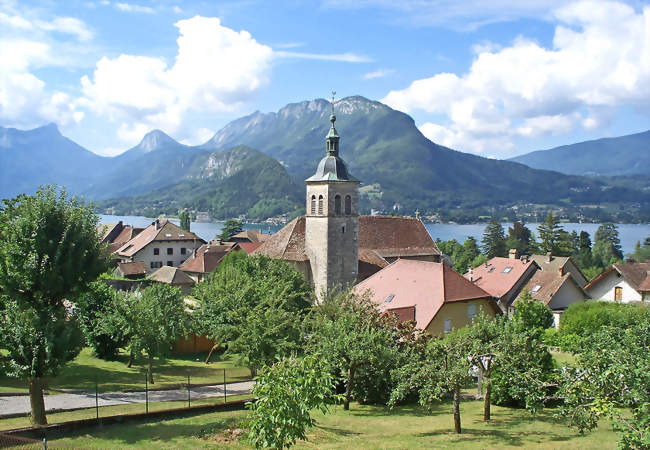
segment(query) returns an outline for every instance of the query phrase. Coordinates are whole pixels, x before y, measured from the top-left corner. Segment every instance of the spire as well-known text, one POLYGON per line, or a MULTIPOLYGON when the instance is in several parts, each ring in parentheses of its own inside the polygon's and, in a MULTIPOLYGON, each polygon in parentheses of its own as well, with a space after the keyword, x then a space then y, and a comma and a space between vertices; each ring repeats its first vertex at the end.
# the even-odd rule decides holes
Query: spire
POLYGON ((326 145, 327 155, 332 156, 338 156, 339 148, 339 136, 335 128, 334 124, 336 120, 336 116, 334 114, 334 106, 336 91, 332 91, 331 110, 330 123, 331 121, 331 127, 326 137, 326 145))

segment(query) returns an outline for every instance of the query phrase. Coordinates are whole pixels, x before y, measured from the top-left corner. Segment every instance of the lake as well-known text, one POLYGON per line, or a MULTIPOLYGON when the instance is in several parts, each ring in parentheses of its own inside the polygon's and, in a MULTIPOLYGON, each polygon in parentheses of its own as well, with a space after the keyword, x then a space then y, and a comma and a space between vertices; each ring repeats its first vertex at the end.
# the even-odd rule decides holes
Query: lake
MULTIPOLYGON (((424 224, 433 239, 449 240, 453 238, 462 243, 467 237, 472 236, 480 242, 486 224, 424 224)), ((621 245, 625 254, 633 252, 636 241, 642 241, 650 235, 650 224, 617 224, 621 245)), ((214 238, 220 232, 224 222, 192 222, 191 230, 206 241, 214 238)), ((121 220, 125 224, 141 227, 147 227, 154 219, 137 216, 122 216, 100 215, 101 223, 116 223, 121 220)), ((568 232, 577 231, 575 232, 585 231, 590 234, 592 241, 599 224, 582 223, 561 223, 562 227, 568 232)), ((276 232, 283 226, 279 225, 255 224, 245 224, 243 229, 256 229, 265 232, 276 232)), ((537 236, 537 224, 525 224, 537 236)), ((511 226, 511 223, 503 223, 507 235, 507 227, 511 226)), ((171 220, 178 225, 178 220, 171 220)))

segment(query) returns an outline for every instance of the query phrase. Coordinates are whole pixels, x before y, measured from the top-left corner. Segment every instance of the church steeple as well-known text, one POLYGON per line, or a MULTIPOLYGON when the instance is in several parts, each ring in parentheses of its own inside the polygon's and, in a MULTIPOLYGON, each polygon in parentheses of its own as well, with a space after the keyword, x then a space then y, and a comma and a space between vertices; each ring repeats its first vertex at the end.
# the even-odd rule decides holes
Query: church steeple
POLYGON ((339 136, 335 128, 336 117, 334 113, 334 104, 336 92, 332 90, 331 111, 330 121, 331 123, 331 127, 326 137, 326 148, 328 156, 333 156, 337 157, 339 152, 339 136))

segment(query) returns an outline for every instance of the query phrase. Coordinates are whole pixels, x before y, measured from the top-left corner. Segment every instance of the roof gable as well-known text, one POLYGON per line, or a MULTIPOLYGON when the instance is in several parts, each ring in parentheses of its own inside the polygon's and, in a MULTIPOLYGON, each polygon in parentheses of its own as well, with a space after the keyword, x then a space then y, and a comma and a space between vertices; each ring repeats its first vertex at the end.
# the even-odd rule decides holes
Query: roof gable
POLYGON ((163 266, 151 274, 150 279, 159 282, 174 285, 187 285, 195 283, 193 279, 191 278, 184 272, 175 267, 167 266, 163 266))
POLYGON ((155 241, 194 241, 205 243, 205 241, 194 233, 184 230, 178 226, 171 222, 166 220, 162 221, 156 220, 150 225, 118 249, 116 253, 123 256, 133 256, 147 245, 155 241))
POLYGON ((500 257, 495 257, 464 275, 464 277, 468 279, 472 278, 474 284, 492 295, 493 297, 500 298, 504 296, 514 288, 527 273, 531 266, 538 267, 534 261, 530 260, 500 257))

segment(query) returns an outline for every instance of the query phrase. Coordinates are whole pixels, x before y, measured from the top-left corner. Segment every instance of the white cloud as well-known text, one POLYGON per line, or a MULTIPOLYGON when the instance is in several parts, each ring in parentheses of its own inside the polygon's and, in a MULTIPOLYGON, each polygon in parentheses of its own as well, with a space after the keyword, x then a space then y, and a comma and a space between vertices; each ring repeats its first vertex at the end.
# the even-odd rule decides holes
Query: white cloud
POLYGON ((114 6, 121 11, 128 12, 138 13, 151 14, 155 13, 155 10, 151 7, 134 4, 118 2, 114 6))
POLYGON ((78 19, 70 17, 57 17, 50 21, 36 21, 37 26, 46 31, 53 31, 75 35, 79 41, 90 41, 93 37, 93 33, 84 22, 78 19))
POLYGON ((321 60, 354 63, 363 63, 370 62, 373 60, 368 57, 349 52, 336 54, 328 54, 308 53, 284 51, 275 51, 275 57, 282 58, 291 58, 306 59, 321 60))
POLYGON ((272 48, 257 42, 246 30, 238 32, 221 25, 218 18, 197 17, 176 22, 180 35, 177 40, 178 52, 173 65, 169 65, 164 59, 146 56, 122 55, 116 58, 102 58, 97 64, 92 77, 84 76, 81 83, 84 96, 78 103, 119 123, 118 138, 133 144, 152 128, 160 128, 183 139, 191 138, 192 124, 187 119, 191 112, 212 113, 234 110, 268 83, 268 74, 273 54, 272 48))
POLYGON ((365 80, 369 80, 374 79, 381 78, 385 77, 394 73, 396 71, 393 69, 379 69, 375 71, 374 71, 364 74, 362 78, 365 80))
POLYGON ((497 152, 506 157, 514 149, 512 139, 570 132, 576 126, 592 129, 602 123, 608 111, 623 105, 639 107, 650 103, 650 6, 638 11, 623 3, 596 1, 579 1, 558 9, 553 13, 557 21, 552 48, 546 48, 523 37, 503 48, 480 48, 467 74, 443 73, 415 81, 407 88, 390 92, 382 101, 405 112, 419 110, 444 116, 443 124, 422 124, 421 129, 426 136, 440 138, 445 145, 452 145, 460 150, 478 153, 497 152))

